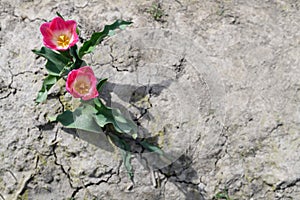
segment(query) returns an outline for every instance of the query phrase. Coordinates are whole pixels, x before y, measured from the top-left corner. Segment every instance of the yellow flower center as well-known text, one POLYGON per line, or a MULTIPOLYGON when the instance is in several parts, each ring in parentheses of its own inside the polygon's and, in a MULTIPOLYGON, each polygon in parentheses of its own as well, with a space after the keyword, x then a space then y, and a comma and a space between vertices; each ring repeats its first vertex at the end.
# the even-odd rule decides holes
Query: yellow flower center
POLYGON ((88 93, 90 89, 90 87, 88 83, 82 80, 78 80, 78 82, 77 80, 74 86, 74 88, 78 93, 83 95, 88 93))
POLYGON ((57 42, 58 46, 65 48, 68 47, 68 46, 70 42, 70 38, 66 35, 63 34, 61 35, 57 38, 57 42))

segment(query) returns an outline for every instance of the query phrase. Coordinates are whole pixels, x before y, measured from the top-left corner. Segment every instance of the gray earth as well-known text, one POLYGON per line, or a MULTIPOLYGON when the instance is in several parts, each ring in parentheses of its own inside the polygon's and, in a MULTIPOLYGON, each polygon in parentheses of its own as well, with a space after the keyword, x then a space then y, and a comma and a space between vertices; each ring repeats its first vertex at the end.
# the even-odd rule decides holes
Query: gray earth
POLYGON ((66 1, 0 0, 0 71, 0 199, 198 199, 283 199, 300 199, 300 26, 300 2, 296 0, 248 1, 219 0, 203 1, 168 0, 164 1, 66 1), (76 20, 81 31, 81 37, 84 41, 95 31, 100 31, 104 26, 120 18, 134 22, 131 26, 104 41, 93 54, 83 57, 92 68, 98 78, 109 77, 108 82, 101 97, 109 104, 120 109, 125 116, 137 119, 141 137, 158 136, 158 145, 171 156, 172 161, 155 160, 155 156, 139 152, 134 154, 131 161, 135 170, 134 186, 128 177, 117 148, 111 145, 103 135, 68 131, 59 124, 49 122, 47 118, 67 108, 72 99, 65 91, 60 91, 59 86, 54 87, 46 103, 38 105, 33 102, 46 74, 44 59, 36 56, 30 51, 42 47, 42 37, 38 29, 42 23, 55 17, 55 12, 60 12, 65 18, 76 20))

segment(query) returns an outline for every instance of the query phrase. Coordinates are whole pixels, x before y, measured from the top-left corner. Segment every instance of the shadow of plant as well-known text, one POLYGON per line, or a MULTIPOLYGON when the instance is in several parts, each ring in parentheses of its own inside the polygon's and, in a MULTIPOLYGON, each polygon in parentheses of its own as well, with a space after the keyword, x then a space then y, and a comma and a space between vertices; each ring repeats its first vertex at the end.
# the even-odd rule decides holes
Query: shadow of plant
MULTIPOLYGON (((151 137, 144 137, 151 134, 146 128, 139 124, 139 120, 141 117, 145 117, 150 121, 153 117, 149 111, 148 113, 148 107, 145 108, 145 104, 139 104, 147 95, 154 96, 160 95, 163 90, 169 87, 173 80, 167 80, 157 84, 144 86, 122 85, 108 82, 103 88, 103 96, 100 97, 106 102, 106 105, 114 107, 127 112, 133 121, 137 122, 139 138, 134 139, 130 136, 125 134, 120 134, 117 136, 129 144, 130 149, 124 149, 118 142, 113 144, 119 148, 134 154, 136 159, 143 165, 143 167, 151 172, 158 172, 162 174, 171 182, 185 195, 186 199, 204 199, 203 195, 204 191, 200 191, 198 186, 188 180, 198 178, 197 172, 191 167, 192 159, 186 155, 179 152, 172 151, 160 153, 154 149, 154 151, 149 151, 149 149, 145 148, 143 144, 147 143, 157 147, 159 146, 158 139, 159 141, 159 134, 151 137), (138 110, 140 114, 139 117, 136 116, 120 103, 112 102, 112 93, 118 96, 118 98, 125 102, 129 102, 132 106, 138 110), (188 171, 187 179, 178 178, 188 171)), ((95 133, 64 128, 66 132, 85 141, 107 151, 113 152, 115 150, 108 139, 108 135, 115 134, 109 126, 105 126, 99 133, 95 133)), ((155 179, 154 186, 159 186, 160 179, 155 179)))
POLYGON ((176 160, 171 164, 170 165, 158 170, 158 171, 166 177, 167 181, 173 183, 179 191, 181 191, 184 195, 186 200, 205 200, 205 192, 204 190, 200 188, 198 184, 192 182, 192 180, 196 180, 199 179, 197 172, 192 168, 192 164, 193 162, 192 158, 188 156, 185 154, 183 154, 176 160))

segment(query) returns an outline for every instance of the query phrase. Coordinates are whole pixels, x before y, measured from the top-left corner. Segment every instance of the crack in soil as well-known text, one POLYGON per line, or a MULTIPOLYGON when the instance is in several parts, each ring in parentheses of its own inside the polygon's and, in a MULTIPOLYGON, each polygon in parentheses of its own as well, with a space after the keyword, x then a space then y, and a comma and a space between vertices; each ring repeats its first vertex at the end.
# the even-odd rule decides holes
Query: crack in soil
POLYGON ((186 61, 185 57, 183 56, 184 57, 180 58, 179 62, 172 65, 174 67, 173 71, 174 70, 176 74, 176 79, 178 79, 183 75, 186 61))
POLYGON ((110 176, 109 175, 106 179, 102 179, 97 182, 91 182, 87 183, 82 186, 76 187, 71 196, 71 198, 75 198, 75 197, 80 190, 85 189, 86 189, 91 186, 96 186, 101 184, 102 183, 106 183, 110 180, 113 175, 117 174, 117 172, 113 172, 113 169, 111 169, 108 171, 100 174, 99 177, 104 176, 109 174, 110 176))
POLYGON ((271 133, 272 133, 284 125, 283 123, 277 123, 275 127, 274 127, 268 132, 271 133))
POLYGON ((52 150, 54 158, 54 164, 57 165, 66 176, 68 180, 70 187, 74 189, 75 188, 77 188, 72 185, 72 180, 70 175, 69 172, 71 169, 71 167, 66 171, 63 165, 59 163, 58 162, 58 158, 56 153, 57 143, 58 145, 57 136, 58 132, 57 130, 55 137, 52 141, 52 150))
MULTIPOLYGON (((120 69, 116 66, 114 65, 114 61, 115 59, 113 55, 112 56, 111 51, 109 54, 112 60, 111 63, 112 67, 116 69, 118 73, 119 72, 124 72, 124 71, 128 72, 130 70, 126 69, 120 69)), ((112 48, 110 45, 111 50, 112 52, 112 48)))
MULTIPOLYGON (((13 82, 14 84, 14 78, 20 75, 22 75, 28 73, 35 73, 31 71, 26 71, 20 72, 16 74, 13 74, 11 70, 9 69, 8 70, 10 74, 10 80, 9 84, 5 86, 0 88, 0 94, 4 92, 9 90, 9 94, 8 92, 5 96, 1 97, 0 96, 0 100, 7 98, 12 94, 15 95, 17 92, 17 88, 13 87, 12 86, 13 82)), ((8 65, 10 69, 10 65, 8 62, 8 65)))
POLYGON ((182 183, 193 186, 194 187, 198 187, 198 184, 200 183, 196 183, 184 180, 176 180, 173 182, 182 183))
POLYGON ((168 178, 164 178, 160 180, 161 185, 160 186, 160 195, 164 200, 165 198, 166 184, 168 180, 166 179, 168 178))
POLYGON ((290 181, 283 181, 279 183, 276 187, 274 191, 283 190, 287 189, 288 188, 296 186, 298 182, 299 184, 300 180, 300 177, 299 177, 295 179, 290 181))
POLYGON ((21 186, 17 192, 16 191, 14 198, 12 198, 16 200, 20 197, 19 196, 23 195, 26 190, 29 183, 33 180, 34 180, 34 178, 37 174, 38 173, 37 169, 39 160, 39 157, 36 153, 35 161, 35 165, 34 172, 32 173, 24 179, 22 184, 21 185, 21 186))
MULTIPOLYGON (((133 69, 129 69, 123 68, 125 69, 120 69, 119 67, 115 66, 114 62, 117 61, 117 58, 114 57, 112 53, 113 52, 113 48, 112 45, 109 45, 110 50, 109 55, 111 59, 110 65, 111 64, 113 68, 117 70, 117 72, 132 72, 136 71, 136 66, 137 68, 136 64, 131 63, 126 66, 127 67, 131 65, 134 65, 134 68, 133 69)), ((135 63, 137 63, 140 58, 140 55, 139 55, 135 58, 135 56, 133 55, 129 55, 126 59, 130 60, 130 59, 134 58, 135 60, 135 63)), ((120 63, 122 63, 121 61, 120 63)))
POLYGON ((230 156, 230 154, 228 152, 228 142, 229 136, 223 132, 225 130, 227 132, 229 127, 223 127, 222 134, 219 136, 224 137, 225 140, 224 141, 221 145, 220 150, 213 155, 216 159, 215 163, 214 164, 215 169, 217 168, 217 164, 222 157, 223 156, 226 154, 230 156), (223 155, 222 154, 223 151, 224 153, 223 155))
MULTIPOLYGON (((102 183, 106 183, 110 180, 113 175, 115 175, 119 176, 119 174, 120 168, 122 163, 119 165, 116 172, 111 169, 110 170, 100 174, 96 177, 98 178, 102 177, 106 175, 110 175, 106 179, 102 179, 96 182, 91 182, 84 184, 82 185, 84 186, 79 186, 75 187, 72 183, 72 178, 70 174, 71 167, 69 166, 68 170, 65 169, 64 165, 59 163, 56 151, 57 146, 58 142, 57 140, 58 130, 56 131, 55 137, 52 141, 51 145, 53 149, 52 150, 54 158, 55 158, 54 163, 55 165, 59 166, 59 167, 63 173, 64 174, 65 174, 68 180, 69 184, 71 188, 75 189, 72 194, 71 197, 71 198, 75 198, 75 197, 81 189, 86 189, 91 186, 95 185, 99 185, 102 183)), ((119 178, 119 182, 115 183, 117 184, 122 180, 120 179, 119 178)))
POLYGON ((5 86, 0 88, 0 94, 4 92, 9 90, 9 93, 2 97, 0 97, 0 100, 7 98, 13 93, 14 94, 16 93, 17 89, 12 87, 13 81, 14 76, 10 69, 8 69, 9 72, 11 76, 10 75, 10 80, 9 84, 5 86))
POLYGON ((9 4, 4 4, 3 7, 6 8, 8 7, 12 10, 2 10, 1 12, 6 14, 10 16, 18 19, 23 22, 27 19, 30 21, 28 22, 42 21, 46 22, 47 21, 46 19, 38 18, 39 17, 32 19, 31 20, 28 16, 24 15, 18 16, 20 15, 15 14, 15 7, 14 7, 9 4))
POLYGON ((147 92, 147 95, 144 96, 150 95, 146 99, 149 106, 145 107, 147 108, 143 107, 141 108, 137 106, 132 103, 131 104, 131 105, 139 110, 140 110, 140 116, 135 118, 134 121, 136 121, 138 124, 139 126, 139 120, 143 118, 153 106, 152 105, 151 100, 150 102, 152 95, 153 97, 152 88, 152 87, 147 86, 147 88, 149 88, 147 92))

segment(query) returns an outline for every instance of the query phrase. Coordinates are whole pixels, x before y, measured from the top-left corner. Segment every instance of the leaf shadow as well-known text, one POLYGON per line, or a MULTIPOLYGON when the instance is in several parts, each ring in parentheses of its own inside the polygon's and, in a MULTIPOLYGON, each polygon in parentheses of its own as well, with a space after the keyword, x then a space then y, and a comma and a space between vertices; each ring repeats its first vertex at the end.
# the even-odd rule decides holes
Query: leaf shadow
POLYGON ((109 141, 106 135, 103 131, 99 130, 99 132, 95 133, 96 132, 92 132, 81 130, 71 128, 67 128, 63 127, 62 129, 67 133, 73 136, 81 139, 89 143, 89 144, 93 144, 93 145, 98 147, 99 148, 109 152, 114 152, 114 148, 113 147, 109 141))

